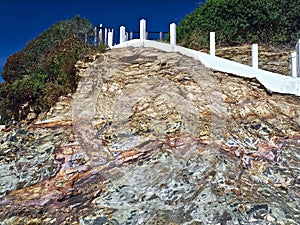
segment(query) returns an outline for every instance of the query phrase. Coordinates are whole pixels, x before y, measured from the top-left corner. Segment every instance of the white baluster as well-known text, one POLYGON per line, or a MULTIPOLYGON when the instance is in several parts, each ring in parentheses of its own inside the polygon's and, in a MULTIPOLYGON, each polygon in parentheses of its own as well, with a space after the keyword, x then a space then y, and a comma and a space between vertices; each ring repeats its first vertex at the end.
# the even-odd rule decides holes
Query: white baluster
POLYGON ((140 38, 141 40, 145 40, 146 38, 146 20, 145 19, 141 19, 140 22, 140 38))
POLYGON ((215 32, 210 32, 210 55, 215 56, 215 32))
POLYGON ((258 44, 252 44, 252 67, 256 69, 258 69, 258 44))
POLYGON ((108 46, 111 48, 113 45, 113 29, 109 31, 108 34, 108 46))
POLYGON ((292 77, 295 77, 296 79, 297 75, 297 67, 296 56, 296 52, 292 52, 290 57, 291 59, 291 73, 292 77))
POLYGON ((300 77, 300 39, 299 39, 296 45, 296 66, 297 68, 296 67, 297 73, 297 77, 300 77))
POLYGON ((108 30, 109 29, 105 28, 104 33, 104 44, 107 45, 107 40, 108 30))
POLYGON ((177 24, 173 23, 171 24, 170 25, 170 44, 175 45, 176 45, 176 25, 177 24))
POLYGON ((99 45, 102 44, 103 44, 103 35, 102 28, 102 24, 100 24, 99 35, 99 45))
POLYGON ((126 27, 122 26, 120 28, 120 44, 126 41, 126 33, 125 28, 126 27))

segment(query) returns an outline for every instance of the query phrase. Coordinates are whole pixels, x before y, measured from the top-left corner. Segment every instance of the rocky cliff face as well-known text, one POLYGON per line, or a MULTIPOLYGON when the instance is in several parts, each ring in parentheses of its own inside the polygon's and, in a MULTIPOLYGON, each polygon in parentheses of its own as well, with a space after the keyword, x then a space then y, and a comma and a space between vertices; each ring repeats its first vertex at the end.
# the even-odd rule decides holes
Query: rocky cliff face
MULTIPOLYGON (((291 67, 290 69, 291 60, 290 55, 296 49, 286 48, 282 49, 276 48, 272 48, 267 46, 259 45, 259 69, 261 69, 277 73, 284 75, 291 76, 291 67)), ((243 45, 241 46, 216 48, 216 55, 221 57, 241 63, 247 65, 252 66, 252 60, 251 56, 252 52, 252 45, 243 45)))
POLYGON ((202 66, 200 62, 176 53, 165 53, 154 49, 142 48, 113 49, 100 56, 86 69, 81 71, 82 79, 75 94, 64 98, 46 115, 28 126, 9 128, 1 132, 0 169, 0 219, 3 224, 297 224, 300 219, 300 171, 299 167, 300 153, 300 101, 298 97, 267 93, 256 80, 244 79, 211 71, 202 66))

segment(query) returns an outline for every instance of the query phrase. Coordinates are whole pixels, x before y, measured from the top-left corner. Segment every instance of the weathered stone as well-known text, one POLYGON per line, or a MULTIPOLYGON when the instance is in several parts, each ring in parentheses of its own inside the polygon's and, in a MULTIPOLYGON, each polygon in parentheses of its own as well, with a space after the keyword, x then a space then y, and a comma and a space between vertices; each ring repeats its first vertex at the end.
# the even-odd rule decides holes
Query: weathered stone
POLYGON ((28 113, 28 114, 26 118, 26 120, 35 120, 33 119, 37 118, 37 114, 33 112, 32 112, 28 113))
POLYGON ((0 125, 0 131, 1 131, 5 129, 5 125, 0 125))
MULTIPOLYGON (((275 49, 270 47, 264 46, 259 45, 259 69, 265 70, 278 73, 284 75, 290 76, 291 73, 290 68, 290 54, 294 49, 275 49)), ((244 46, 228 47, 222 47, 216 49, 216 55, 218 56, 251 66, 252 65, 251 56, 251 45, 242 45, 244 46)))
POLYGON ((300 144, 299 107, 300 101, 298 97, 267 93, 256 80, 239 78, 231 75, 211 71, 202 66, 200 62, 176 53, 165 53, 154 49, 142 48, 128 48, 108 51, 81 72, 82 79, 75 94, 61 99, 52 109, 30 125, 22 128, 12 127, 1 132, 0 169, 0 221, 5 224, 171 224, 297 224, 300 216, 300 184, 299 175, 300 144))

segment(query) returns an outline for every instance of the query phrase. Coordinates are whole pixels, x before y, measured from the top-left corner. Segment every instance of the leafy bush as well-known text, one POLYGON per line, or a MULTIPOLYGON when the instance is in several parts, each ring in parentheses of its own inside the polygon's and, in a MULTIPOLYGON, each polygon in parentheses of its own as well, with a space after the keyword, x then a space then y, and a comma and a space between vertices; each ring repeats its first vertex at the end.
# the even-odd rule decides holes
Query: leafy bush
POLYGON ((12 82, 15 80, 27 75, 34 71, 39 69, 41 65, 41 60, 47 52, 54 49, 64 40, 71 37, 75 37, 81 40, 84 40, 85 34, 89 35, 93 35, 93 26, 87 19, 83 19, 77 16, 70 20, 61 21, 57 23, 52 26, 47 30, 40 34, 36 39, 32 40, 26 45, 24 49, 16 53, 9 57, 3 69, 2 76, 5 81, 12 82))
POLYGON ((194 11, 186 16, 180 23, 177 28, 177 32, 178 42, 182 45, 192 48, 208 47, 209 41, 209 32, 216 32, 217 45, 234 45, 242 43, 257 42, 278 46, 288 44, 294 44, 300 36, 300 22, 299 18, 300 4, 300 0, 296 0, 292 1, 288 0, 207 0, 206 3, 200 6, 194 11))
POLYGON ((11 119, 18 120, 24 119, 26 116, 25 108, 29 108, 37 114, 48 109, 58 100, 59 96, 74 92, 77 86, 79 78, 77 77, 74 65, 78 60, 80 54, 88 52, 104 52, 106 47, 102 46, 95 48, 91 45, 85 42, 86 37, 94 34, 92 24, 87 20, 76 16, 74 19, 58 22, 42 33, 38 37, 27 44, 24 49, 16 53, 9 57, 4 67, 2 75, 5 82, 0 85, 0 112, 1 118, 7 121, 11 119))

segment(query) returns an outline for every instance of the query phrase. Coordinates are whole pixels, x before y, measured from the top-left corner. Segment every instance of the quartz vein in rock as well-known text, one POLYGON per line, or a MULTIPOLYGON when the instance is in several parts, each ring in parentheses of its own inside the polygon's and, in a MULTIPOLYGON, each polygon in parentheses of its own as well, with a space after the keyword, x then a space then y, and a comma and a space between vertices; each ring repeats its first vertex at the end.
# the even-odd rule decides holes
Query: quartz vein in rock
POLYGON ((1 224, 298 224, 300 219, 300 171, 299 167, 300 153, 300 101, 298 97, 268 93, 255 79, 245 79, 209 70, 202 66, 200 62, 176 53, 165 53, 151 48, 129 48, 112 50, 101 55, 85 70, 81 70, 82 79, 75 94, 62 99, 49 112, 29 126, 13 127, 1 131, 0 168, 0 218, 1 224))
POLYGON ((83 78, 74 97, 73 109, 73 118, 76 137, 89 157, 93 164, 104 164, 112 160, 125 151, 131 151, 145 141, 150 140, 157 140, 158 144, 166 141, 169 136, 176 132, 183 135, 187 134, 204 139, 214 138, 212 133, 222 131, 210 126, 201 128, 198 124, 199 118, 203 113, 209 124, 226 124, 226 120, 222 115, 225 111, 225 104, 222 94, 219 90, 217 82, 210 71, 204 68, 199 62, 175 53, 168 53, 162 54, 156 50, 147 51, 139 49, 122 49, 101 58, 85 71, 83 78), (211 106, 207 109, 202 109, 204 104, 211 106), (208 76, 201 76, 205 70, 208 76))

